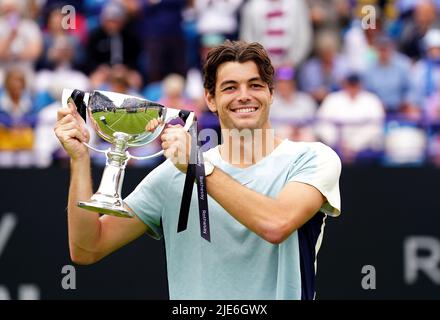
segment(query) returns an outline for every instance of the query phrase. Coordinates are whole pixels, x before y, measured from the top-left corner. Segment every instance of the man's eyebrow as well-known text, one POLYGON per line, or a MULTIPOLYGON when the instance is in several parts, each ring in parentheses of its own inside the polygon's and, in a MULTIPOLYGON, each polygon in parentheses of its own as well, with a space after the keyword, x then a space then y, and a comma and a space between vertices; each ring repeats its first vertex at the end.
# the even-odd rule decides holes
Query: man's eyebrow
POLYGON ((227 80, 223 81, 220 85, 220 87, 222 87, 226 85, 233 84, 237 84, 237 81, 231 80, 227 80))
MULTIPOLYGON (((233 84, 237 84, 238 82, 234 80, 227 80, 223 81, 220 85, 220 87, 222 87, 226 85, 233 84)), ((247 80, 247 82, 260 81, 264 81, 260 78, 262 77, 254 77, 247 80)))

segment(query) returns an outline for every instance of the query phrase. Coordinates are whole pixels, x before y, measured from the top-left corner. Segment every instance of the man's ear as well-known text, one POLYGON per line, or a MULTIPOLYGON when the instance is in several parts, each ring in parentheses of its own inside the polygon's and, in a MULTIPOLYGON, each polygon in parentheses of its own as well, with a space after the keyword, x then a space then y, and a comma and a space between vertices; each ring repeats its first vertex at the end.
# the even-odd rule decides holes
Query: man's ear
POLYGON ((214 97, 210 94, 208 90, 205 89, 205 93, 204 94, 206 103, 208 107, 211 112, 216 113, 217 111, 217 109, 214 101, 214 97))

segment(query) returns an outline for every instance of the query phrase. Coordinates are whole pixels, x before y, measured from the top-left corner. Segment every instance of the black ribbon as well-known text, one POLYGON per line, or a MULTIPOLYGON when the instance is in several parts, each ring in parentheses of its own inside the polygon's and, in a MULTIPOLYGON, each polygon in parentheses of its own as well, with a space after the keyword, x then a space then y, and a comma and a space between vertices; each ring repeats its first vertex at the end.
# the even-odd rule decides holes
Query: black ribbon
POLYGON ((188 218, 194 183, 196 179, 198 197, 198 201, 201 237, 210 242, 210 236, 209 219, 206 184, 206 180, 203 157, 197 135, 197 122, 195 121, 190 127, 189 132, 191 136, 191 146, 190 159, 187 170, 183 192, 179 217, 177 232, 183 231, 187 229, 188 218))
POLYGON ((83 99, 84 99, 85 92, 84 92, 80 90, 76 89, 72 91, 71 97, 73 100, 75 105, 78 112, 85 122, 86 122, 86 106, 83 99))

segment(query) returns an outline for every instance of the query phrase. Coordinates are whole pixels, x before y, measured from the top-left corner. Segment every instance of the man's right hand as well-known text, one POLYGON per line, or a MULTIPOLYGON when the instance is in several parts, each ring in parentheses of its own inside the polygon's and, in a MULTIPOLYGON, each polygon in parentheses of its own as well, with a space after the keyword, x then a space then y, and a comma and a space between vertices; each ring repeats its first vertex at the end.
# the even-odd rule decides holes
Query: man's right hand
POLYGON ((79 114, 72 100, 69 98, 68 108, 60 108, 57 113, 57 121, 54 130, 57 137, 66 151, 73 160, 77 160, 88 157, 88 148, 81 142, 89 142, 90 136, 84 121, 79 114))

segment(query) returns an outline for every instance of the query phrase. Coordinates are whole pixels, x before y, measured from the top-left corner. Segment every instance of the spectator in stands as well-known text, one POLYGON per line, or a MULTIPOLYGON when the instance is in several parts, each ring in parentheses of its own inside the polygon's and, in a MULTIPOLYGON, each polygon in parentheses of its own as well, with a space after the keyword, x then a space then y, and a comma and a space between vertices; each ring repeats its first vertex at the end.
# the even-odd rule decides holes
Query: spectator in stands
POLYGON ((364 81, 366 89, 378 95, 384 105, 387 115, 392 116, 400 114, 407 110, 406 106, 408 93, 410 85, 410 80, 409 76, 410 68, 410 62, 407 57, 395 51, 393 41, 388 37, 383 35, 376 40, 376 45, 378 56, 377 60, 367 70, 364 75, 364 81))
POLYGON ((317 113, 316 133, 323 142, 338 150, 344 162, 349 163, 356 161, 360 162, 365 161, 375 161, 380 155, 383 145, 383 122, 385 118, 385 113, 381 102, 377 96, 363 90, 359 74, 349 74, 343 84, 343 90, 329 94, 323 102, 317 113))
POLYGON ((379 9, 376 9, 376 15, 373 21, 367 21, 371 24, 364 25, 365 20, 359 19, 353 19, 349 29, 344 33, 343 40, 342 50, 346 60, 346 62, 350 70, 361 74, 368 70, 369 66, 376 60, 376 51, 375 46, 376 38, 382 33, 383 23, 383 18, 381 17, 379 9))
POLYGON ((118 64, 113 66, 101 66, 100 69, 91 76, 91 82, 92 88, 99 90, 106 90, 126 94, 138 96, 140 95, 139 90, 142 84, 142 80, 138 72, 130 69, 126 65, 118 64))
POLYGON ((163 94, 159 101, 159 103, 172 108, 190 110, 195 112, 198 117, 200 115, 199 110, 195 108, 195 106, 191 104, 190 100, 184 95, 185 83, 185 78, 178 74, 171 74, 166 76, 162 82, 163 94))
POLYGON ((339 49, 339 41, 338 37, 334 32, 328 31, 322 31, 317 36, 315 45, 317 56, 308 60, 301 69, 299 79, 299 85, 300 89, 312 95, 317 102, 321 103, 324 98, 331 92, 339 90, 343 79, 348 72, 348 68, 346 60, 343 56, 338 53, 339 49))
POLYGON ((310 17, 315 31, 325 30, 329 30, 338 31, 344 28, 349 23, 350 19, 350 6, 348 1, 342 0, 307 0, 310 7, 310 17))
POLYGON ((34 135, 33 128, 35 124, 36 113, 33 104, 31 96, 27 89, 25 72, 17 68, 11 68, 6 71, 5 76, 5 84, 4 89, 0 95, 0 167, 11 167, 15 166, 22 167, 27 167, 33 165, 33 145, 34 135))
POLYGON ((420 117, 420 110, 423 110, 426 106, 426 99, 432 95, 436 90, 436 88, 440 82, 440 29, 430 29, 424 38, 424 42, 426 50, 426 57, 417 62, 411 73, 411 86, 409 99, 412 105, 414 105, 413 109, 419 111, 414 115, 415 119, 420 117))
POLYGON ((125 28, 126 16, 124 7, 115 2, 109 2, 103 9, 100 16, 101 25, 96 29, 92 30, 90 34, 86 51, 87 51, 88 68, 89 72, 100 70, 102 66, 112 66, 118 64, 123 64, 132 69, 136 69, 139 55, 141 50, 138 39, 135 35, 131 33, 125 28))
POLYGON ((194 6, 197 16, 197 30, 200 36, 212 34, 219 34, 228 39, 235 40, 238 35, 238 25, 237 12, 244 0, 219 0, 215 1, 209 0, 194 0, 194 6))
POLYGON ((58 35, 53 41, 47 55, 48 61, 52 67, 52 70, 46 69, 41 70, 37 73, 33 87, 33 89, 37 94, 48 93, 54 81, 59 81, 64 78, 69 80, 77 89, 86 90, 89 88, 89 80, 87 76, 80 71, 76 70, 73 68, 75 57, 77 53, 75 42, 72 41, 72 38, 67 35, 58 35))
POLYGON ((152 0, 143 1, 142 14, 143 12, 141 28, 142 38, 146 55, 144 63, 147 82, 159 82, 167 75, 171 73, 177 73, 183 75, 186 73, 185 56, 185 45, 182 27, 182 12, 186 4, 187 0, 162 0, 160 1, 152 0))
POLYGON ((0 84, 3 82, 4 70, 10 67, 19 66, 26 74, 27 82, 31 81, 34 68, 34 64, 40 55, 42 50, 42 34, 36 22, 22 17, 22 11, 24 7, 24 2, 13 0, 0 0, 0 84))
MULTIPOLYGON (((49 12, 47 20, 47 26, 43 33, 43 38, 44 48, 39 60, 38 65, 38 69, 47 69, 52 70, 57 67, 57 63, 61 58, 57 56, 61 53, 55 48, 55 44, 58 38, 65 38, 70 44, 74 55, 69 62, 74 69, 81 69, 85 57, 84 50, 78 38, 67 31, 69 30, 63 27, 63 23, 64 15, 60 6, 56 6, 49 12)), ((68 56, 73 55, 69 53, 68 56)))
POLYGON ((286 65, 290 65, 297 66, 305 60, 311 48, 313 35, 312 28, 309 16, 309 10, 305 0, 250 0, 243 6, 240 29, 240 38, 245 41, 250 42, 259 42, 268 50, 271 60, 275 67, 286 65))
POLYGON ((109 82, 109 86, 108 90, 114 92, 125 94, 134 95, 139 95, 138 91, 130 85, 129 76, 129 70, 123 65, 114 65, 111 70, 110 75, 109 82))
MULTIPOLYGON (((38 18, 43 26, 47 23, 43 23, 49 20, 49 17, 52 12, 57 9, 64 9, 62 12, 64 16, 64 22, 67 29, 68 33, 78 39, 83 47, 86 45, 89 31, 95 27, 95 25, 90 24, 85 15, 90 13, 90 11, 84 9, 84 4, 89 1, 80 0, 35 0, 37 6, 37 10, 40 11, 41 16, 38 18)), ((101 1, 102 2, 106 2, 109 0, 101 1)), ((99 20, 99 16, 98 14, 97 20, 99 20)))
POLYGON ((275 77, 275 86, 273 103, 270 110, 270 117, 271 123, 277 134, 283 138, 288 138, 294 141, 315 141, 312 123, 314 119, 317 108, 316 103, 312 97, 305 93, 297 91, 294 68, 290 67, 281 67, 276 70, 275 77))
POLYGON ((428 31, 429 29, 438 28, 440 27, 440 21, 434 1, 430 0, 419 0, 414 3, 413 14, 403 22, 403 27, 400 35, 399 36, 400 51, 401 51, 415 61, 423 57, 424 49, 424 44, 423 39, 428 31))

